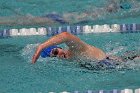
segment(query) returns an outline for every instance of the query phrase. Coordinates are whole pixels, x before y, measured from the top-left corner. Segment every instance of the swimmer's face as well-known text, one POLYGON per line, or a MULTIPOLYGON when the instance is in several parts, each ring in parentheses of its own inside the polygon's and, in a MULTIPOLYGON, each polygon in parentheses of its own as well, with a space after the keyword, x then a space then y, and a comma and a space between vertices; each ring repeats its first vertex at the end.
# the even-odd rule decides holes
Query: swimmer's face
POLYGON ((54 48, 51 53, 51 57, 57 57, 62 58, 66 58, 66 51, 60 48, 54 48))

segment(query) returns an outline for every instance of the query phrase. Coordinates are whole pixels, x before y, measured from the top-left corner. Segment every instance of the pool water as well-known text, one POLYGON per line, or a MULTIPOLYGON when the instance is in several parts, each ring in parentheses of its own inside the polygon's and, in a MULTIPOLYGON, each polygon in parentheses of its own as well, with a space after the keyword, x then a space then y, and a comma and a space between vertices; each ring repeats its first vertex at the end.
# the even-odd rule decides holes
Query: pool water
POLYGON ((51 26, 74 25, 87 25, 106 24, 116 24, 116 23, 120 24, 124 23, 126 24, 139 23, 140 17, 139 18, 140 8, 140 2, 137 0, 89 0, 84 1, 78 0, 72 0, 71 2, 68 0, 60 0, 62 1, 54 0, 28 0, 9 0, 1 0, 0 5, 0 29, 13 28, 33 27, 47 26, 51 26), (42 18, 47 18, 52 21, 54 21, 52 23, 49 21, 41 21, 46 19, 42 18), (51 14, 54 14, 54 16, 50 17, 51 14))
MULTIPOLYGON (((51 91, 57 92, 68 91, 75 91, 77 90, 83 92, 87 90, 102 90, 122 89, 129 88, 134 89, 139 88, 140 84, 140 79, 139 81, 140 73, 140 65, 139 60, 129 61, 116 67, 115 69, 90 69, 82 67, 76 62, 70 62, 61 60, 54 58, 45 58, 47 59, 40 58, 36 64, 31 64, 31 59, 37 45, 43 42, 50 37, 44 36, 22 36, 20 37, 0 37, 0 93, 47 93, 51 91)), ((140 4, 139 0, 81 0, 60 0, 62 1, 54 0, 0 0, 0 30, 6 29, 19 28, 47 27, 50 26, 54 27, 68 25, 81 25, 79 26, 85 25, 108 24, 126 24, 139 23, 140 19, 139 15, 140 11, 140 4), (39 20, 52 14, 57 14, 53 17, 48 18, 54 22, 46 21, 46 22, 39 20), (65 24, 57 21, 61 19, 62 17, 61 21, 68 22, 65 24), (35 21, 36 17, 40 19, 35 21)), ((126 51, 134 51, 140 55, 140 33, 124 33, 126 34, 118 33, 100 33, 98 34, 88 34, 78 35, 78 37, 89 44, 93 45, 102 49, 108 54, 116 55, 119 56, 123 55, 126 51)), ((62 47, 66 48, 66 44, 61 44, 62 47)))
MULTIPOLYGON (((94 70, 90 70, 86 68, 81 67, 78 63, 74 62, 70 62, 53 58, 46 58, 44 59, 40 57, 36 64, 31 64, 31 59, 37 45, 43 42, 49 38, 50 37, 44 36, 24 36, 22 37, 9 37, 1 38, 0 41, 0 92, 3 93, 47 93, 51 91, 58 92, 67 91, 72 92, 70 91, 75 91, 77 90, 83 92, 87 90, 99 90, 104 89, 102 90, 122 89, 129 88, 134 89, 139 88, 140 84, 140 79, 139 81, 140 73, 140 61, 138 60, 134 62, 135 61, 129 61, 124 64, 119 66, 119 67, 114 69, 94 70)), ((98 34, 90 34, 78 35, 78 37, 89 44, 93 45, 102 49, 107 53, 109 53, 115 55, 122 55, 124 52, 134 50, 138 52, 139 52, 140 48, 139 49, 140 43, 140 33, 123 33, 125 34, 119 33, 102 33, 98 34)), ((66 48, 66 44, 63 44, 59 46, 66 48)))

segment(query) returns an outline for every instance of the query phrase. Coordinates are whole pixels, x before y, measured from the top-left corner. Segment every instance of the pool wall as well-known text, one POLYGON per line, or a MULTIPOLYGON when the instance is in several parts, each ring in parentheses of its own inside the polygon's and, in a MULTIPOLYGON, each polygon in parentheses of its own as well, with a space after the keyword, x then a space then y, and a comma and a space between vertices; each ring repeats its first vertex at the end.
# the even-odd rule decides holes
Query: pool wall
POLYGON ((33 28, 29 28, 13 29, 5 29, 0 31, 0 35, 1 37, 10 36, 21 36, 36 35, 45 35, 52 36, 65 31, 69 32, 73 34, 94 33, 98 33, 113 32, 122 32, 120 33, 129 32, 139 32, 140 30, 140 24, 136 24, 134 23, 132 24, 118 24, 106 25, 108 24, 100 25, 95 25, 91 26, 87 25, 83 26, 68 26, 52 27, 47 27, 33 28))

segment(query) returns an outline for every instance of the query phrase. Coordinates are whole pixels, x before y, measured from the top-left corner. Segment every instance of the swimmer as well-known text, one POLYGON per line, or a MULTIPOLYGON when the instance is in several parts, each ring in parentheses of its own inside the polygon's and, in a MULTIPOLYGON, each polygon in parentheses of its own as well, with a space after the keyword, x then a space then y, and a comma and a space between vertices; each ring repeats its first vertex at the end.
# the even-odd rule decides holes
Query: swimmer
POLYGON ((16 26, 17 25, 27 26, 32 25, 46 25, 51 26, 58 25, 62 24, 61 25, 69 24, 67 25, 76 24, 84 24, 89 22, 94 23, 106 20, 107 21, 111 19, 121 19, 130 17, 139 16, 140 12, 138 10, 140 5, 138 1, 137 2, 133 0, 127 0, 127 2, 123 0, 107 0, 106 4, 101 7, 97 7, 92 5, 92 4, 88 6, 88 8, 81 11, 80 12, 78 11, 69 12, 69 11, 66 12, 62 11, 62 13, 56 12, 50 12, 46 14, 44 14, 40 16, 36 16, 28 13, 24 15, 23 14, 13 10, 12 11, 16 14, 18 15, 14 16, 6 16, 4 17, 0 16, 0 25, 16 26), (129 11, 125 12, 126 8, 129 11), (119 14, 119 11, 121 15, 117 15, 119 14), (124 10, 124 14, 123 12, 122 10, 124 10), (116 13, 118 14, 115 14, 116 13), (112 16, 109 16, 110 15, 112 16))
POLYGON ((42 58, 43 57, 56 57, 62 59, 72 59, 76 60, 75 59, 80 57, 81 58, 84 60, 88 59, 96 61, 102 61, 108 59, 106 60, 110 59, 118 61, 122 61, 119 57, 115 57, 106 55, 104 51, 94 46, 92 46, 79 39, 79 38, 74 35, 71 34, 67 32, 63 32, 59 34, 55 36, 54 36, 38 46, 32 59, 32 63, 35 63, 39 57, 41 53, 42 58), (61 48, 56 46, 56 45, 64 43, 70 48, 67 50, 65 50, 61 48), (45 54, 45 56, 43 52, 47 53, 45 54))

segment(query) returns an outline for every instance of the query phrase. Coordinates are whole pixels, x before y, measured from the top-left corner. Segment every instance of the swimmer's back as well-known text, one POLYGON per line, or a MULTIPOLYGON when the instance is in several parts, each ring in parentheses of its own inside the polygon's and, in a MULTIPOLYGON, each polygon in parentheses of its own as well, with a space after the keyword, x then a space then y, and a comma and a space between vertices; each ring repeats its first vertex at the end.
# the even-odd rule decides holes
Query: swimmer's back
POLYGON ((102 60, 106 58, 106 54, 100 49, 93 46, 90 46, 89 44, 87 51, 88 52, 87 55, 92 58, 94 58, 98 60, 102 60))
POLYGON ((76 55, 73 55, 78 57, 79 56, 83 59, 95 60, 93 61, 98 60, 102 60, 106 59, 106 54, 101 50, 95 47, 91 46, 87 44, 86 50, 85 48, 84 51, 77 51, 79 52, 75 51, 77 53, 73 53, 76 55))

